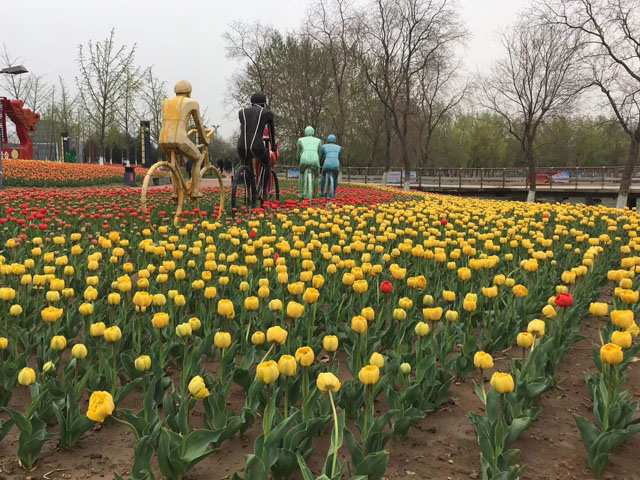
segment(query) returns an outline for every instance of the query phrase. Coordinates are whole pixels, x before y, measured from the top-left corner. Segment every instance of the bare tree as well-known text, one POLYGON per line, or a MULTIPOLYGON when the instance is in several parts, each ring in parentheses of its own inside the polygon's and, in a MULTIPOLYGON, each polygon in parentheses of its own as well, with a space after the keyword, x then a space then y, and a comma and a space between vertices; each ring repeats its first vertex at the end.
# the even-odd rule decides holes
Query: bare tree
POLYGON ((166 88, 166 82, 160 80, 154 76, 152 67, 149 67, 143 74, 141 95, 145 116, 150 119, 150 135, 152 143, 157 146, 162 122, 162 101, 167 97, 166 88))
POLYGON ((119 123, 124 137, 123 160, 130 160, 137 157, 131 152, 132 148, 135 150, 133 140, 136 136, 138 129, 139 120, 137 100, 140 93, 141 87, 142 73, 139 67, 132 66, 126 71, 123 89, 122 102, 117 111, 119 123))
POLYGON ((419 108, 419 114, 417 118, 417 128, 419 133, 418 146, 420 163, 423 168, 427 166, 429 158, 431 142, 435 131, 446 117, 454 112, 466 96, 471 87, 470 79, 463 80, 461 84, 457 75, 461 68, 461 63, 452 60, 453 54, 447 51, 446 54, 435 56, 431 65, 420 73, 418 87, 416 95, 419 108))
POLYGON ((362 34, 362 48, 356 57, 369 83, 387 110, 390 122, 399 142, 405 173, 404 189, 409 190, 411 164, 409 150, 409 134, 411 117, 417 114, 415 106, 415 93, 420 77, 438 55, 449 46, 464 39, 466 33, 459 20, 458 14, 452 0, 377 0, 368 8, 373 14, 363 15, 362 34))
POLYGON ((358 40, 356 14, 348 0, 320 0, 309 9, 305 34, 311 38, 315 44, 319 45, 328 59, 329 69, 326 73, 330 77, 335 100, 335 109, 332 104, 326 107, 330 115, 334 127, 338 142, 344 142, 345 132, 349 122, 350 102, 354 85, 358 78, 351 67, 353 55, 357 50, 358 40))
POLYGON ((70 133, 73 123, 74 111, 77 99, 76 97, 72 97, 62 77, 59 77, 59 93, 60 91, 59 100, 56 106, 56 116, 60 126, 61 132, 65 132, 70 133))
MULTIPOLYGON (((273 93, 270 82, 270 78, 265 63, 265 58, 275 32, 272 27, 266 26, 259 22, 255 22, 251 24, 239 21, 235 21, 231 23, 229 31, 225 32, 224 37, 227 44, 227 55, 229 58, 248 61, 248 65, 249 71, 256 84, 258 90, 268 95, 273 93)), ((246 95, 241 98, 233 98, 236 104, 241 105, 246 103, 246 95)))
MULTIPOLYGON (((12 98, 19 99, 26 103, 26 101, 29 96, 31 88, 31 75, 2 75, 0 79, 3 90, 12 98)), ((0 65, 4 68, 6 67, 19 65, 23 63, 23 59, 19 57, 13 57, 8 50, 7 45, 3 43, 3 49, 0 53, 0 65)))
POLYGON ((103 158, 105 158, 105 139, 110 127, 110 122, 114 121, 116 108, 121 102, 127 91, 128 72, 133 70, 135 50, 135 45, 130 48, 124 45, 118 47, 115 42, 115 31, 113 29, 107 39, 97 43, 89 41, 87 47, 80 45, 78 59, 80 74, 76 79, 80 101, 96 131, 99 150, 103 158))
POLYGON ((534 142, 540 126, 546 118, 568 108, 580 93, 583 85, 577 72, 580 44, 579 36, 556 26, 531 24, 530 18, 525 17, 511 29, 502 34, 502 41, 506 56, 495 64, 490 75, 481 82, 482 95, 481 103, 504 118, 507 123, 509 131, 518 141, 529 170, 529 190, 527 201, 535 201, 536 187, 536 160, 534 150, 534 142))
POLYGON ((537 0, 536 5, 543 18, 550 23, 585 36, 586 46, 583 57, 584 63, 589 72, 591 85, 600 90, 629 139, 628 155, 619 190, 617 201, 617 208, 626 207, 634 168, 637 161, 640 144, 640 0, 537 0))

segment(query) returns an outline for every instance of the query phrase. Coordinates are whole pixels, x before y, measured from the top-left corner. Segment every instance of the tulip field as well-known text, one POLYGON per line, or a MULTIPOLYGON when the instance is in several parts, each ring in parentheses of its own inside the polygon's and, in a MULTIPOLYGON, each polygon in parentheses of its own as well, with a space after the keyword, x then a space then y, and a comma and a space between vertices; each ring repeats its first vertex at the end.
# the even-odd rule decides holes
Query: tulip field
POLYGON ((215 200, 183 213, 174 228, 169 188, 153 189, 147 211, 141 211, 138 188, 12 189, 0 193, 0 478, 221 479, 341 479, 426 478, 539 479, 638 478, 636 461, 640 438, 638 341, 640 217, 635 211, 567 204, 530 204, 405 192, 381 187, 342 185, 333 204, 298 202, 293 183, 283 182, 283 200, 256 211, 216 211, 215 200))
MULTIPOLYGON (((5 186, 48 187, 55 187, 66 186, 70 187, 89 186, 100 184, 109 184, 122 183, 125 168, 121 165, 78 164, 38 160, 2 159, 2 166, 3 179, 5 186)), ((144 176, 146 169, 139 167, 135 167, 137 176, 144 176)))

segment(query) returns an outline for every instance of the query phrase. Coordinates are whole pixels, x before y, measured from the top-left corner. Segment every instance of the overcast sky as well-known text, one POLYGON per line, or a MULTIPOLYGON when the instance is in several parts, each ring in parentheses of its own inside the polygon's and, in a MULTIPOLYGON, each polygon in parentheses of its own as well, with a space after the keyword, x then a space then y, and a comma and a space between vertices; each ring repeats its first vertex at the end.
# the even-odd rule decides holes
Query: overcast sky
MULTIPOLYGON (((136 62, 142 66, 154 65, 155 76, 166 81, 170 93, 176 80, 187 79, 193 84, 193 97, 206 109, 211 124, 221 124, 221 134, 229 137, 236 128, 236 116, 227 103, 226 87, 228 80, 239 67, 236 61, 227 60, 222 36, 231 21, 239 19, 250 21, 259 20, 284 31, 296 29, 303 21, 309 0, 182 0, 178 1, 156 0, 6 0, 0 8, 3 20, 0 37, 13 56, 19 56, 30 71, 45 75, 49 81, 56 81, 59 75, 72 87, 77 73, 77 46, 90 40, 102 41, 113 27, 116 31, 116 41, 120 44, 137 45, 136 62)), ((518 12, 527 7, 529 0, 458 0, 464 20, 471 35, 465 54, 465 66, 471 72, 484 69, 502 53, 495 33, 513 22, 518 12)))

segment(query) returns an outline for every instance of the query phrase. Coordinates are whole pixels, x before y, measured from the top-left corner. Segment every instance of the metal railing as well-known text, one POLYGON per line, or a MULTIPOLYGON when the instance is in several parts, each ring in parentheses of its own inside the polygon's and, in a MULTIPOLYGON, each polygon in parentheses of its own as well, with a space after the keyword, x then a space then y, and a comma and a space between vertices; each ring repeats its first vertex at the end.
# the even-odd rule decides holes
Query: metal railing
MULTIPOLYGON (((529 178, 528 169, 524 167, 509 167, 505 168, 424 168, 412 170, 409 178, 411 187, 417 188, 450 190, 451 189, 466 189, 470 190, 489 189, 521 190, 529 188, 529 178)), ((536 176, 536 189, 541 190, 549 189, 564 190, 570 189, 583 190, 617 189, 623 176, 624 167, 539 167, 536 176)), ((347 166, 341 168, 341 181, 369 184, 382 184, 385 167, 367 167, 347 166)), ((404 184, 405 170, 397 167, 387 171, 387 186, 399 186, 404 184)), ((296 178, 299 166, 287 165, 276 165, 277 173, 284 178, 296 178)), ((632 177, 632 189, 640 189, 640 168, 635 168, 632 177)))

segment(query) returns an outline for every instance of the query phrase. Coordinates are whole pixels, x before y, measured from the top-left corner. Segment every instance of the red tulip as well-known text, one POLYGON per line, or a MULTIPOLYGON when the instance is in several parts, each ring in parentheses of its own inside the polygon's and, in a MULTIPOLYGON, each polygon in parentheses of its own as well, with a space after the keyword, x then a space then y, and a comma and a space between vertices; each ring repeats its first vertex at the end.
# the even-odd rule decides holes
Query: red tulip
POLYGON ((555 299, 555 303, 558 307, 562 307, 563 308, 572 306, 574 302, 574 299, 572 295, 568 293, 560 293, 556 295, 555 299))
POLYGON ((448 224, 448 220, 446 219, 442 219, 441 221, 441 225, 444 226, 448 224))
POLYGON ((392 288, 392 283, 389 281, 383 281, 381 285, 380 286, 380 291, 383 293, 388 294, 392 292, 393 286, 392 288))

